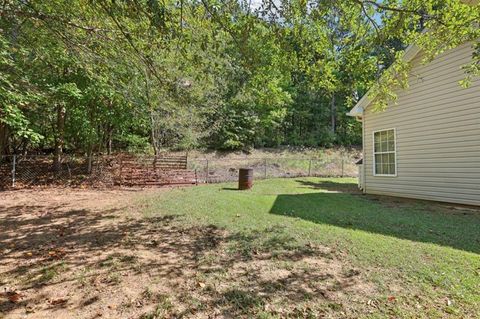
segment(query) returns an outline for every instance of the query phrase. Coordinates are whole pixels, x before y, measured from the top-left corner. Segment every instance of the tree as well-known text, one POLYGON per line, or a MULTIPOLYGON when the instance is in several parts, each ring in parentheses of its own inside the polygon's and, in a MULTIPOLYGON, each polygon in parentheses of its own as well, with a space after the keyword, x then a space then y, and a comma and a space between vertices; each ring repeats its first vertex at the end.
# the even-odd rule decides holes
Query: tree
POLYGON ((34 151, 52 151, 57 168, 64 150, 86 154, 91 159, 94 152, 131 151, 150 151, 156 154, 165 148, 188 149, 199 147, 230 149, 247 149, 253 147, 287 145, 317 146, 348 145, 360 142, 360 124, 344 114, 371 86, 379 110, 395 99, 394 86, 405 86, 409 67, 398 58, 410 42, 420 46, 430 59, 447 49, 470 40, 476 48, 471 62, 465 65, 466 75, 462 85, 467 86, 480 72, 479 5, 469 6, 458 0, 349 0, 281 1, 265 0, 255 7, 246 1, 231 0, 219 2, 215 0, 187 1, 168 0, 128 1, 52 0, 54 1, 6 0, 2 5, 0 27, 0 153, 12 153, 34 151))

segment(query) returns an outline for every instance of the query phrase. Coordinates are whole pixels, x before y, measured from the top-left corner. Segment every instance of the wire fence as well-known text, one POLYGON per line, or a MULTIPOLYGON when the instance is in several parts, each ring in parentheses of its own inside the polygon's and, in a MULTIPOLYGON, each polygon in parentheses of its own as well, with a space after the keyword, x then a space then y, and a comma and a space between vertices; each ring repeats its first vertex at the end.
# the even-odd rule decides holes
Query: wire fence
POLYGON ((336 158, 240 158, 218 159, 188 159, 188 169, 195 170, 199 183, 214 183, 232 181, 238 180, 238 172, 240 168, 253 168, 254 179, 281 178, 314 176, 319 177, 357 177, 358 173, 355 163, 355 158, 348 156, 336 158))
POLYGON ((100 183, 100 179, 107 177, 102 173, 105 160, 100 161, 98 156, 91 157, 68 155, 61 156, 59 162, 55 163, 52 155, 0 155, 0 188, 9 188, 7 187, 19 188, 31 186, 54 185, 60 185, 73 186, 87 183, 95 181, 100 183))
POLYGON ((124 155, 102 156, 98 155, 92 157, 73 155, 64 155, 55 166, 53 155, 0 155, 0 188, 20 188, 34 186, 59 185, 66 186, 101 186, 110 187, 116 185, 129 185, 126 181, 129 177, 125 175, 131 170, 130 177, 136 179, 136 184, 130 181, 130 185, 156 185, 191 183, 192 178, 194 184, 238 181, 238 172, 240 168, 253 168, 254 179, 280 178, 313 176, 324 177, 357 177, 357 171, 353 155, 327 156, 315 158, 251 158, 247 157, 237 158, 191 158, 187 159, 186 168, 172 167, 168 161, 159 166, 159 160, 152 156, 136 155, 132 157, 137 164, 132 170, 131 161, 126 161, 124 155))

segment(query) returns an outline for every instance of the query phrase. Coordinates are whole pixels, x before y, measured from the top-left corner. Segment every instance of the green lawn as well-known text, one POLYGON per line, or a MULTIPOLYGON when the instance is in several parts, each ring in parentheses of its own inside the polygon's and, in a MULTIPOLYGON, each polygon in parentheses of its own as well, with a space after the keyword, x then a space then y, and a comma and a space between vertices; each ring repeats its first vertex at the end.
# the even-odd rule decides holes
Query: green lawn
POLYGON ((229 306, 228 313, 237 316, 267 318, 300 317, 366 317, 370 318, 403 317, 442 318, 446 317, 475 318, 480 317, 480 210, 459 209, 437 203, 362 195, 357 191, 354 179, 303 178, 299 179, 274 179, 256 182, 252 191, 237 191, 234 184, 218 184, 170 190, 155 196, 142 196, 139 200, 146 217, 168 216, 183 228, 203 227, 205 232, 220 232, 212 253, 205 252, 198 261, 211 267, 198 266, 197 275, 209 289, 202 289, 199 303, 206 307, 229 306))

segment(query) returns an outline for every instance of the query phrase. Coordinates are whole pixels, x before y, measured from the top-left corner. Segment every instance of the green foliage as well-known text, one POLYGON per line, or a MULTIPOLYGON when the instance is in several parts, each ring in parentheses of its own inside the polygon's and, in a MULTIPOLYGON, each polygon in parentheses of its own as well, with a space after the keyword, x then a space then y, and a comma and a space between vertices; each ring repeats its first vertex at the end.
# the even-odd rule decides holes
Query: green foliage
POLYGON ((151 152, 151 145, 150 145, 147 137, 140 136, 135 134, 124 134, 119 136, 116 140, 119 146, 126 150, 128 152, 136 153, 140 153, 144 152, 149 153, 151 152))
POLYGON ((7 1, 2 5, 0 27, 0 149, 4 152, 58 147, 80 152, 103 151, 144 148, 147 140, 155 152, 162 148, 191 149, 201 146, 225 149, 246 149, 257 146, 297 145, 315 146, 360 143, 360 123, 344 115, 372 84, 379 110, 396 99, 394 88, 407 84, 408 66, 398 61, 376 82, 383 70, 398 58, 405 45, 413 42, 424 50, 428 59, 465 41, 473 41, 476 49, 471 62, 465 65, 466 76, 460 85, 467 86, 479 73, 479 5, 470 6, 455 0, 364 1, 360 0, 283 1, 279 2, 264 1, 254 5, 234 0, 223 1, 117 1, 57 0, 53 1, 7 1))
POLYGON ((15 63, 14 55, 17 50, 11 46, 11 43, 2 35, 0 35, 0 115, 0 123, 7 126, 12 130, 14 138, 27 139, 33 144, 37 144, 44 137, 31 129, 29 120, 22 110, 26 108, 32 102, 39 98, 34 92, 26 91, 25 87, 29 85, 28 80, 18 75, 19 71, 18 67, 15 63))

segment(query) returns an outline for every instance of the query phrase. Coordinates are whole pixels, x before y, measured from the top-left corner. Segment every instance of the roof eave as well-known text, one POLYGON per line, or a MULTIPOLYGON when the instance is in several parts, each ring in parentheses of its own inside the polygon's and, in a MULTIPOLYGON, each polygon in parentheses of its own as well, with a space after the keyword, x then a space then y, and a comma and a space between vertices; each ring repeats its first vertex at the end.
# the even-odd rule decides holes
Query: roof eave
POLYGON ((363 116, 364 108, 360 106, 358 104, 347 113, 345 114, 348 116, 356 117, 360 117, 363 116))

